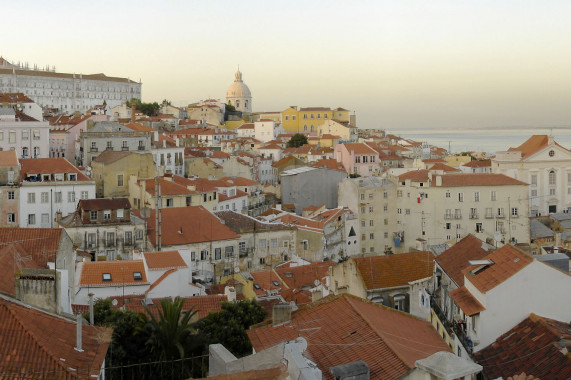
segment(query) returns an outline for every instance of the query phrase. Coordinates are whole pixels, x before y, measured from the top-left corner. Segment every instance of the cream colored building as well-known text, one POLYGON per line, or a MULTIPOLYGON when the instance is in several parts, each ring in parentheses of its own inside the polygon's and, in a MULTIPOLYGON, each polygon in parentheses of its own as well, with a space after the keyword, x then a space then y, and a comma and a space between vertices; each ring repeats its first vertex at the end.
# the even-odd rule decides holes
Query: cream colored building
POLYGON ((449 173, 444 175, 442 171, 416 170, 398 176, 396 209, 397 219, 397 227, 406 248, 445 243, 455 243, 470 233, 482 240, 500 246, 507 242, 520 243, 530 243, 529 208, 527 197, 528 184, 501 174, 481 174, 449 173))
POLYGON ((235 74, 235 80, 230 86, 227 91, 226 100, 228 104, 234 106, 236 110, 245 113, 252 113, 252 96, 250 91, 247 85, 243 82, 242 77, 242 73, 238 70, 235 74))
POLYGON ((366 178, 344 179, 338 186, 338 205, 349 208, 359 221, 358 228, 347 236, 347 248, 351 250, 351 245, 358 245, 360 254, 381 255, 390 250, 392 253, 401 252, 401 248, 394 245, 394 237, 398 230, 396 222, 396 187, 391 181, 377 177, 368 177, 366 178))
POLYGON ((349 142, 357 142, 358 137, 357 134, 357 128, 348 124, 348 123, 343 124, 336 120, 332 120, 328 119, 318 126, 318 133, 320 137, 326 135, 340 136, 342 141, 349 142))
POLYGON ((92 170, 92 177, 95 181, 96 185, 96 193, 98 198, 129 197, 129 179, 131 176, 147 178, 151 178, 155 176, 156 172, 152 154, 148 153, 138 153, 126 151, 119 151, 105 150, 91 162, 92 170))
POLYGON ((526 198, 529 198, 529 211, 531 216, 546 215, 551 213, 571 211, 571 152, 555 142, 552 136, 542 135, 534 135, 517 148, 511 148, 507 151, 497 152, 495 158, 492 159, 492 173, 500 173, 530 184, 526 198))
POLYGON ((224 111, 216 105, 210 104, 196 104, 192 105, 189 105, 187 109, 188 115, 189 120, 198 120, 203 121, 208 124, 217 125, 221 125, 224 121, 224 111))

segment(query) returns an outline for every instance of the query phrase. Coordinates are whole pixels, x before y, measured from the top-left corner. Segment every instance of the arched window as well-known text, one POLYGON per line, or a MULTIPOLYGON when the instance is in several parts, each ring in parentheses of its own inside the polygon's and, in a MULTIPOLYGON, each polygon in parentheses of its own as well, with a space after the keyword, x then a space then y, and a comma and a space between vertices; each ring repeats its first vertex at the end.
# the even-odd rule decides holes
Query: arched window
POLYGON ((307 131, 307 125, 304 125, 304 131, 307 131))
POLYGON ((248 106, 248 100, 245 100, 244 105, 245 108, 249 107, 248 106))
POLYGON ((549 173, 549 185, 556 185, 556 174, 554 170, 551 170, 549 173))
POLYGON ((238 100, 236 100, 235 105, 236 103, 236 108, 240 107, 240 101, 238 100))
POLYGON ((314 127, 312 124, 310 129, 312 133, 313 131, 314 133, 314 127))

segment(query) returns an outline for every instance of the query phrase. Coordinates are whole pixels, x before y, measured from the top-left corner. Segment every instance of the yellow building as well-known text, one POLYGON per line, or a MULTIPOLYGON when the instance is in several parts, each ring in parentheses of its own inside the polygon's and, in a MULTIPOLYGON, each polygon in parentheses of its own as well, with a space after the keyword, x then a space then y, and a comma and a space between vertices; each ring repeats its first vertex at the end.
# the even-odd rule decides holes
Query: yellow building
POLYGON ((322 123, 328 120, 336 120, 340 122, 355 124, 355 119, 349 114, 349 110, 342 108, 338 108, 332 109, 328 107, 303 107, 299 108, 295 106, 290 106, 279 114, 275 112, 260 113, 259 117, 265 119, 270 119, 277 122, 281 122, 285 132, 317 132, 322 123))
POLYGON ((142 154, 126 151, 121 151, 105 150, 91 162, 92 170, 92 177, 96 183, 96 194, 98 198, 129 197, 129 179, 131 176, 148 178, 156 176, 156 170, 152 154, 148 153, 142 154))

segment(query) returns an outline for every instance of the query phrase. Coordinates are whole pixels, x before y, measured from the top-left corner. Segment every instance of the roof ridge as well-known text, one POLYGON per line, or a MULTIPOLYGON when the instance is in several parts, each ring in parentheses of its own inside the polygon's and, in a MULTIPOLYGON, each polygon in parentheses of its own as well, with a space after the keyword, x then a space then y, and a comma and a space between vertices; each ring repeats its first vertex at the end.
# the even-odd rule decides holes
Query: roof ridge
MULTIPOLYGON (((51 358, 56 367, 60 367, 67 371, 65 364, 61 362, 61 360, 53 355, 47 348, 42 345, 35 335, 30 333, 29 330, 19 317, 18 313, 14 310, 6 305, 5 303, 0 303, 0 307, 4 307, 8 312, 14 319, 17 324, 23 329, 25 333, 32 341, 36 343, 40 350, 46 354, 50 358, 51 358)), ((37 310, 30 308, 31 312, 37 312, 37 310)), ((16 306, 25 307, 25 306, 16 304, 16 306)))
POLYGON ((179 268, 173 268, 164 272, 154 283, 150 285, 149 290, 148 288, 145 292, 145 296, 147 294, 157 286, 165 279, 171 274, 179 270, 177 269, 179 268))

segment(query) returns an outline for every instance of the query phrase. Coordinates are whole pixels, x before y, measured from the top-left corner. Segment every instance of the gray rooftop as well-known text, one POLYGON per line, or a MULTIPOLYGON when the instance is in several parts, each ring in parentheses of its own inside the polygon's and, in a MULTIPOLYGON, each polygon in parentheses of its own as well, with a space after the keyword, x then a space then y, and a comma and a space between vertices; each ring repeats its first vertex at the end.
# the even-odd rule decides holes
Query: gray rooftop
POLYGON ((553 238, 554 234, 554 232, 549 228, 539 221, 534 219, 530 219, 530 228, 531 232, 530 236, 532 240, 538 239, 541 238, 546 238, 550 237, 553 238))
POLYGON ((533 255, 538 260, 567 273, 569 273, 569 265, 570 261, 568 256, 563 253, 551 253, 553 254, 537 255, 533 255))
POLYGON ((15 116, 15 111, 10 107, 0 107, 0 115, 2 115, 15 116))
POLYGON ((566 220, 571 220, 571 214, 567 213, 552 213, 554 214, 550 214, 550 216, 551 218, 560 222, 566 220))

